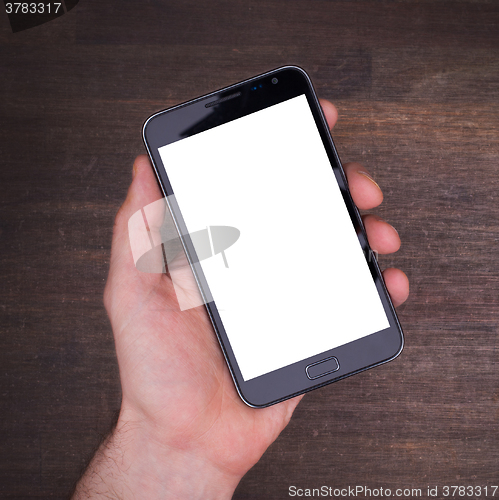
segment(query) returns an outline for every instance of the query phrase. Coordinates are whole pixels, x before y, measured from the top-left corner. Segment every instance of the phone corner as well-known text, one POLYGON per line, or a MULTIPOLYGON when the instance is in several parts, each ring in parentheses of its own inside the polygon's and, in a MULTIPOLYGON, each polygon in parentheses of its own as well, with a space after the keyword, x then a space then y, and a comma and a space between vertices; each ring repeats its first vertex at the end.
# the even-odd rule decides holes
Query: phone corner
POLYGON ((400 345, 398 350, 394 356, 394 359, 399 356, 402 352, 404 348, 405 344, 405 340, 403 331, 400 328, 400 345))
POLYGON ((156 113, 150 116, 143 122, 141 130, 142 132, 142 138, 145 143, 146 141, 146 135, 147 129, 151 121, 156 115, 158 113, 156 113))
POLYGON ((287 70, 294 71, 299 73, 303 76, 310 80, 310 77, 305 69, 300 66, 290 64, 292 65, 286 65, 280 68, 277 69, 282 70, 287 70))
POLYGON ((239 387, 237 387, 237 391, 240 398, 243 402, 246 405, 251 408, 256 409, 261 409, 266 407, 270 405, 269 404, 265 404, 257 403, 250 401, 242 392, 239 387))
POLYGON ((399 357, 403 350, 405 345, 405 341, 403 332, 400 327, 399 330, 399 344, 396 349, 393 355, 389 357, 386 361, 387 362, 394 360, 399 357))
POLYGON ((268 398, 261 398, 261 393, 259 394, 254 391, 249 391, 253 394, 248 395, 248 391, 244 391, 241 387, 239 383, 234 380, 236 390, 240 398, 248 407, 256 409, 262 409, 270 406, 280 401, 279 400, 273 401, 274 400, 268 401, 268 398))

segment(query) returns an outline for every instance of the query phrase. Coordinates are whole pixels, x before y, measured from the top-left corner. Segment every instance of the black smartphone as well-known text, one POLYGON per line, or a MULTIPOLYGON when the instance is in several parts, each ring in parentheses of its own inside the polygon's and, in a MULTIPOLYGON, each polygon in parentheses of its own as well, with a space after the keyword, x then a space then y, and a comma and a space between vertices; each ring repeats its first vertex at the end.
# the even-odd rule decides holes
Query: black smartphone
POLYGON ((143 128, 144 141, 173 218, 239 395, 251 407, 266 407, 394 359, 403 349, 403 334, 375 257, 369 246, 361 218, 351 198, 343 170, 311 81, 305 71, 294 65, 274 70, 155 114, 146 121, 143 128), (198 256, 192 236, 210 228, 212 257, 198 256))

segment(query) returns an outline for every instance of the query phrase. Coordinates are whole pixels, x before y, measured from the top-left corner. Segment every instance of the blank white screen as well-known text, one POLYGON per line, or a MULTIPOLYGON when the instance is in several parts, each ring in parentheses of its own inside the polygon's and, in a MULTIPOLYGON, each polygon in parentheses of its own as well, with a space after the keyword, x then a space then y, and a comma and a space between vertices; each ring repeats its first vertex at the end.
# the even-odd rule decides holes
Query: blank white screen
POLYGON ((305 96, 301 95, 277 105, 160 148, 161 157, 188 230, 192 232, 214 225, 237 227, 241 233, 238 241, 224 252, 230 268, 225 267, 220 255, 201 261, 202 268, 244 379, 248 380, 387 328, 389 324, 305 96))

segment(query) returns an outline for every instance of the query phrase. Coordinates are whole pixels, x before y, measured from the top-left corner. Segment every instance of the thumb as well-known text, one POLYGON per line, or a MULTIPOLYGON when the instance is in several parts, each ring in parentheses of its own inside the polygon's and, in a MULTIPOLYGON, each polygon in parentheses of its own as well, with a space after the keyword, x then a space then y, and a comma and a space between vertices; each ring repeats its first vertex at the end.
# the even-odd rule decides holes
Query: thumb
POLYGON ((109 290, 114 288, 114 285, 125 286, 132 280, 136 279, 138 274, 133 257, 129 234, 129 222, 134 214, 141 216, 141 210, 148 205, 162 198, 151 164, 147 156, 141 155, 136 158, 133 167, 133 179, 128 191, 126 199, 116 215, 113 233, 109 276, 106 288, 105 299, 110 295, 109 290))
MULTIPOLYGON (((132 259, 132 246, 130 240, 136 239, 134 234, 130 234, 129 229, 129 223, 132 217, 142 219, 141 212, 146 206, 162 198, 151 164, 147 156, 141 155, 136 158, 133 167, 133 179, 128 191, 127 196, 116 216, 113 234, 111 257, 111 266, 118 263, 127 267, 136 263, 132 259)), ((156 214, 154 218, 154 229, 159 229, 164 211, 160 213, 156 214)))

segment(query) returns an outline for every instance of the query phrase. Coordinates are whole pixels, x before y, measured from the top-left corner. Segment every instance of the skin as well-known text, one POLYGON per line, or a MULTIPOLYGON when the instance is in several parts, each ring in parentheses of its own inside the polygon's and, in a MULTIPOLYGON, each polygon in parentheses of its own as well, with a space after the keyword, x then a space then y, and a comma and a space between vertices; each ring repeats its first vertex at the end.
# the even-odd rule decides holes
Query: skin
MULTIPOLYGON (((125 201, 116 217, 113 236, 110 270, 103 300, 114 332, 123 395, 119 419, 115 429, 101 446, 77 486, 73 498, 159 498, 219 499, 230 498, 243 475, 255 464, 288 423, 301 396, 264 409, 252 409, 245 405, 238 396, 206 312, 203 306, 180 312, 171 280, 167 274, 148 274, 137 271, 133 262, 128 233, 128 221, 132 214, 161 197, 149 160, 146 156, 139 156, 134 162, 134 176, 125 201)), ((381 190, 363 166, 350 162, 344 166, 353 199, 360 209, 369 210, 379 205, 384 197, 381 190)), ((400 238, 394 228, 374 215, 366 215, 364 220, 371 247, 382 254, 396 252, 400 246, 400 238)), ((383 276, 395 306, 407 300, 409 289, 407 277, 399 269, 386 269, 383 276)), ((337 119, 337 109, 328 101, 321 101, 329 126, 333 127, 337 119)))

